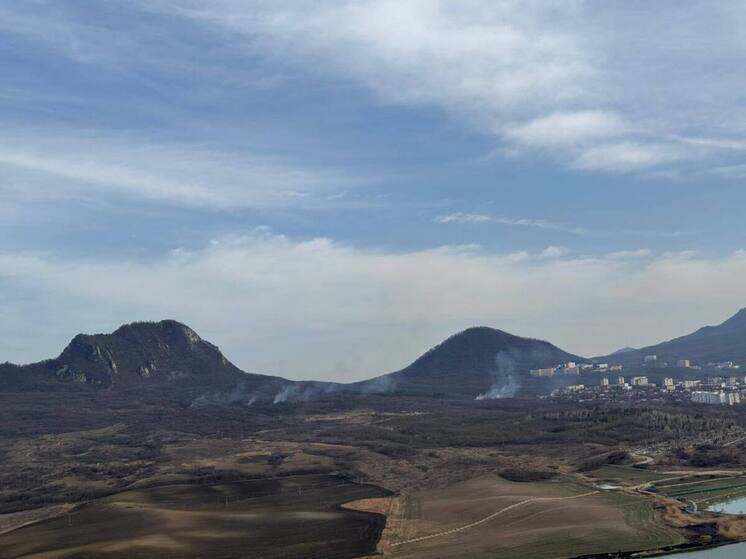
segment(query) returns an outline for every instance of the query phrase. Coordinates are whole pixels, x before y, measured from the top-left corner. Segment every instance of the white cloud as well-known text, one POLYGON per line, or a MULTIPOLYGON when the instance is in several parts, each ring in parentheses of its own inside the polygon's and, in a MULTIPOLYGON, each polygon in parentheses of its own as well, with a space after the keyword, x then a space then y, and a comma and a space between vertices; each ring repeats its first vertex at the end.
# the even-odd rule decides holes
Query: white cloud
POLYGON ((243 68, 211 58, 176 31, 183 20, 203 26, 222 48, 267 60, 274 72, 347 79, 369 90, 382 102, 434 108, 502 141, 501 153, 550 156, 572 168, 588 171, 645 172, 690 163, 698 169, 740 164, 746 142, 746 109, 740 94, 746 84, 741 62, 746 53, 742 30, 746 16, 742 5, 736 2, 680 3, 673 12, 668 5, 652 3, 642 11, 630 5, 569 1, 466 0, 457 4, 441 0, 141 0, 120 2, 124 22, 137 18, 137 26, 82 20, 76 11, 54 2, 0 9, 0 32, 21 35, 79 63, 108 65, 137 72, 140 66, 159 65, 170 72, 201 73, 233 84, 275 80, 275 76, 257 75, 252 63, 243 68))
POLYGON ((519 144, 538 147, 573 147, 578 145, 624 134, 628 131, 628 127, 619 116, 613 113, 602 111, 587 110, 579 111, 558 112, 543 116, 517 126, 508 128, 505 133, 507 138, 519 144))
POLYGON ((711 167, 723 159, 740 157, 746 131, 746 110, 738 94, 746 85, 740 62, 746 53, 742 32, 745 11, 737 3, 679 4, 672 19, 670 6, 651 4, 641 11, 634 7, 585 2, 532 2, 472 0, 455 4, 440 0, 335 0, 315 2, 220 0, 161 0, 148 6, 184 17, 221 31, 255 54, 269 57, 271 61, 325 76, 341 76, 366 86, 384 102, 436 107, 482 131, 502 138, 508 153, 531 153, 531 149, 552 150, 552 155, 569 166, 587 171, 638 172, 679 164, 693 154, 699 167, 711 167))
POLYGON ((712 260, 688 254, 659 255, 644 251, 589 257, 570 257, 559 247, 550 247, 535 257, 526 253, 486 254, 473 247, 453 247, 407 252, 388 252, 347 247, 328 239, 296 241, 261 230, 252 234, 219 239, 202 249, 181 249, 150 262, 67 259, 41 254, 0 254, 0 314, 0 358, 20 361, 44 358, 57 353, 75 332, 108 331, 125 321, 170 317, 184 321, 221 346, 229 357, 246 369, 294 376, 352 380, 398 368, 452 332, 481 323, 525 335, 547 339, 580 354, 598 354, 626 345, 643 345, 680 334, 725 318, 746 302, 746 250, 712 260), (349 371, 343 377, 333 371, 349 371))
POLYGON ((548 246, 541 252, 539 256, 546 259, 557 258, 561 257, 567 254, 569 251, 567 247, 559 246, 548 246))
POLYGON ((286 158, 219 151, 203 145, 168 143, 156 143, 140 138, 81 133, 70 130, 60 130, 53 138, 48 131, 42 134, 21 130, 7 130, 8 134, 0 143, 0 195, 22 192, 25 198, 56 197, 72 193, 108 192, 132 198, 167 202, 173 204, 221 209, 270 206, 290 206, 339 203, 340 198, 329 198, 342 186, 354 186, 360 180, 347 178, 342 174, 306 166, 286 158))
POLYGON ((603 144, 587 148, 578 155, 574 163, 575 167, 586 170, 621 171, 638 171, 683 159, 687 154, 676 145, 624 142, 603 144))

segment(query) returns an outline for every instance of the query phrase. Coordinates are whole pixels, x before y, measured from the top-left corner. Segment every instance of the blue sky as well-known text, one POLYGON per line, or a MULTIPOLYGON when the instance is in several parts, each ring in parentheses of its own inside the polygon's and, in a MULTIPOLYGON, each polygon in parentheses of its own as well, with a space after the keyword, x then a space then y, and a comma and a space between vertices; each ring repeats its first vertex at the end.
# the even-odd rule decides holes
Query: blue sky
POLYGON ((738 2, 631 2, 607 4, 584 2, 307 1, 171 0, 112 2, 27 0, 0 4, 0 360, 26 362, 56 355, 75 332, 109 331, 125 321, 171 317, 188 323, 244 369, 302 378, 354 380, 400 367, 448 334, 478 323, 553 341, 568 350, 589 355, 657 341, 725 318, 746 302, 743 209, 746 205, 746 110, 744 66, 746 10, 738 2))

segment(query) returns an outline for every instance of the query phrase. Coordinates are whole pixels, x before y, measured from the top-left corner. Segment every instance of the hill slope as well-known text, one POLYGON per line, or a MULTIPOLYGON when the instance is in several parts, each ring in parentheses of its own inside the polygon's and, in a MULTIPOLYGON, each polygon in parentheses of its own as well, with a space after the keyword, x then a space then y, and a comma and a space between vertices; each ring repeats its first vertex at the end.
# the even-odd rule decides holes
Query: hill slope
POLYGON ((461 332, 449 338, 420 357, 405 369, 357 384, 360 389, 376 392, 392 391, 405 395, 457 397, 462 398, 474 398, 482 395, 487 398, 512 396, 519 392, 527 381, 529 369, 552 366, 569 361, 586 361, 582 358, 568 353, 545 341, 521 337, 487 327, 474 327, 461 332))
POLYGON ((608 359, 625 364, 641 364, 646 355, 656 355, 659 362, 675 363, 678 359, 689 359, 692 363, 701 364, 712 362, 732 361, 746 365, 746 309, 741 309, 736 314, 719 325, 703 327, 690 334, 657 344, 632 351, 603 357, 598 359, 608 359))

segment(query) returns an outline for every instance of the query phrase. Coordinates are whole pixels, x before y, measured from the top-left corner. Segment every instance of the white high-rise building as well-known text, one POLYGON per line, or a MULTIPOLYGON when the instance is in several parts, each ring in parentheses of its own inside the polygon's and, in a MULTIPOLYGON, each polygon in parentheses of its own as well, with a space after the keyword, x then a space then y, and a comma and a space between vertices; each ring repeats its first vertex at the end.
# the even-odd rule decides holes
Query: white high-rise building
POLYGON ((741 400, 740 395, 738 392, 727 392, 726 394, 725 392, 726 399, 725 404, 730 405, 740 404, 741 400))
POLYGON ((692 402, 712 405, 724 403, 721 398, 721 394, 724 395, 724 393, 717 392, 703 391, 692 391, 691 396, 692 402))
POLYGON ((740 394, 737 392, 711 391, 693 391, 691 397, 693 402, 714 405, 731 405, 740 404, 741 400, 740 394))

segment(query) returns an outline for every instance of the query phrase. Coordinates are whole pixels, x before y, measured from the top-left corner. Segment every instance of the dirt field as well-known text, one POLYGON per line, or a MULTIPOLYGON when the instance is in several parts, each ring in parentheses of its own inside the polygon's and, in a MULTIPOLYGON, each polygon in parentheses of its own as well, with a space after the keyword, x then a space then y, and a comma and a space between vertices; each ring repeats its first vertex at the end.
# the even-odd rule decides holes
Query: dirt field
POLYGON ((377 514, 341 509, 338 504, 355 499, 385 496, 386 492, 374 486, 354 484, 340 477, 321 475, 302 475, 281 478, 228 483, 210 486, 178 485, 128 491, 83 505, 66 514, 12 531, 0 537, 0 558, 34 557, 55 558, 178 558, 201 557, 220 558, 251 557, 274 558, 347 558, 363 555, 374 550, 385 520, 377 514))
POLYGON ((567 481, 512 483, 496 476, 486 476, 440 489, 402 495, 393 503, 391 499, 357 504, 369 510, 392 511, 379 547, 380 551, 397 558, 496 557, 518 557, 530 559, 569 557, 597 552, 652 548, 680 543, 682 539, 677 533, 662 526, 655 517, 648 501, 614 492, 595 492, 594 488, 567 481))

